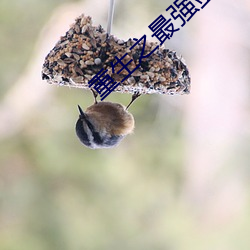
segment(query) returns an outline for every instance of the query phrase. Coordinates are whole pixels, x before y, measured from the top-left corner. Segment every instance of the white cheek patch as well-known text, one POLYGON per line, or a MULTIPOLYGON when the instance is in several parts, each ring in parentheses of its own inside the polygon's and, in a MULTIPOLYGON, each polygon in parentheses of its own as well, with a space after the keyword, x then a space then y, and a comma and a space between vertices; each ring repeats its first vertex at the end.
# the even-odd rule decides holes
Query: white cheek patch
POLYGON ((85 121, 83 124, 83 126, 85 131, 88 137, 89 141, 91 145, 91 147, 95 148, 94 147, 95 143, 94 142, 94 138, 92 132, 89 128, 87 124, 86 123, 85 121))

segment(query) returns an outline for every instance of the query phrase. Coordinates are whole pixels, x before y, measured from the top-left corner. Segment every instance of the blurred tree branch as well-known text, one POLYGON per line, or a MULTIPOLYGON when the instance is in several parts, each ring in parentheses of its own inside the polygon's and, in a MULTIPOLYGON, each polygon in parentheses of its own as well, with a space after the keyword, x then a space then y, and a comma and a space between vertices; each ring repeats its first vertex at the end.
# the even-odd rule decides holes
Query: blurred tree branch
POLYGON ((93 1, 87 1, 76 3, 65 4, 56 9, 53 15, 43 29, 38 39, 35 50, 25 71, 9 90, 3 99, 0 104, 0 137, 5 138, 13 135, 22 129, 29 120, 36 112, 44 111, 43 104, 48 101, 53 89, 41 80, 41 69, 45 57, 58 40, 60 36, 68 30, 70 24, 73 23, 75 18, 83 12, 95 16, 94 21, 95 22, 100 24, 105 15, 105 6, 108 5, 108 0, 100 5, 97 0, 93 1))

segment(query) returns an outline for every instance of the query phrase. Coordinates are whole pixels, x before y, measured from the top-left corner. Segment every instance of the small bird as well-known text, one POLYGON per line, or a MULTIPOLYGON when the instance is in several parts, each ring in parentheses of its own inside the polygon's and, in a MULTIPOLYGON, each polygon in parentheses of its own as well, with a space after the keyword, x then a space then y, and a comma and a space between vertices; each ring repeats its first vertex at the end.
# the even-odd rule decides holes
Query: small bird
POLYGON ((78 108, 80 114, 75 127, 77 136, 84 145, 92 149, 105 148, 110 148, 118 145, 121 140, 127 135, 132 133, 134 128, 134 119, 131 113, 126 110, 139 95, 138 93, 134 94, 131 101, 127 107, 127 108, 122 105, 117 103, 107 102, 97 102, 96 97, 98 96, 92 91, 94 95, 95 99, 95 103, 91 106, 87 108, 85 112, 82 109, 78 104, 78 108))

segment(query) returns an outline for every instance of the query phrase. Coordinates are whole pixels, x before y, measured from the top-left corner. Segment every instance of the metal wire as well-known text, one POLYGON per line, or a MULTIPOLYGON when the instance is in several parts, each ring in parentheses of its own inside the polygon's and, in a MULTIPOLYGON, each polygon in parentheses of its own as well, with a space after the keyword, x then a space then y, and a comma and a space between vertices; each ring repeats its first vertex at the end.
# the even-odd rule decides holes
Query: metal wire
POLYGON ((108 17, 107 32, 109 34, 111 34, 112 28, 113 19, 114 11, 115 4, 115 0, 110 0, 110 4, 109 8, 108 17))

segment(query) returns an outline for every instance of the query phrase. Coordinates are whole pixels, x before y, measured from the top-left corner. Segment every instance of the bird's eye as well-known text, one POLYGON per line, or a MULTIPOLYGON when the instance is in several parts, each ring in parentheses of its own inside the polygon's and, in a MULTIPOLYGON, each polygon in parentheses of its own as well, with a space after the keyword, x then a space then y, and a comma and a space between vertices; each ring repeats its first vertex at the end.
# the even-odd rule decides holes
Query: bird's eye
MULTIPOLYGON (((75 19, 75 23, 71 26, 66 35, 62 36, 46 57, 42 69, 42 79, 50 83, 56 84, 60 86, 67 86, 84 89, 89 88, 94 95, 95 103, 84 112, 78 104, 79 117, 76 123, 76 133, 81 142, 86 146, 90 148, 95 148, 112 147, 118 144, 124 137, 132 132, 134 128, 134 117, 127 111, 131 104, 140 96, 144 94, 188 94, 190 90, 190 78, 188 69, 181 56, 178 56, 175 51, 160 47, 164 42, 159 35, 153 34, 160 41, 160 45, 156 43, 148 41, 146 35, 142 35, 139 39, 135 38, 131 38, 126 41, 115 37, 111 34, 111 30, 114 11, 114 0, 110 0, 110 5, 108 19, 107 32, 100 26, 93 26, 91 17, 83 15, 75 19), (119 104, 105 102, 104 100, 111 92, 128 93, 132 94, 132 99, 126 108, 119 104), (96 100, 99 95, 102 104, 96 100)), ((161 14, 159 17, 165 19, 161 14)))

